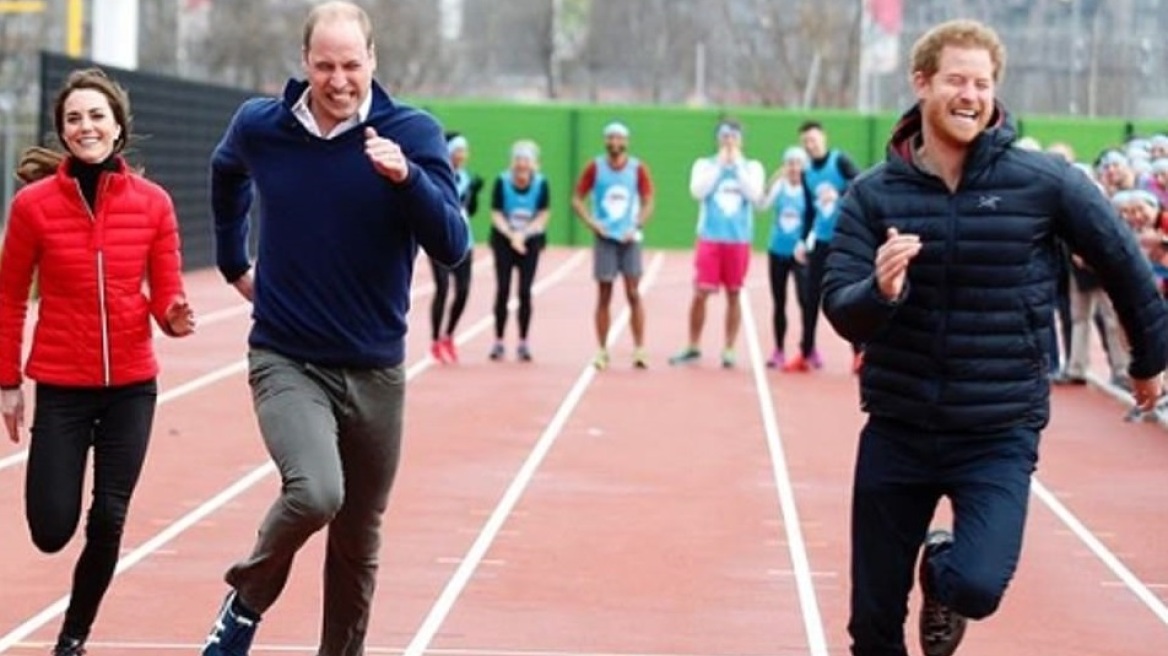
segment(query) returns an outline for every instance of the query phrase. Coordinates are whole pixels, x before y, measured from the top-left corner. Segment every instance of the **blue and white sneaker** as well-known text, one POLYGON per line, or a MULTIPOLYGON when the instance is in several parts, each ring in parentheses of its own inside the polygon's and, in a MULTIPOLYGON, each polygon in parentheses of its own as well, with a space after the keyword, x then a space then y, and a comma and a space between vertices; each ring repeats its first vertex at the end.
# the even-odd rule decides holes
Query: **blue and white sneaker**
POLYGON ((233 589, 225 599, 201 653, 201 656, 247 656, 254 637, 259 619, 251 619, 237 612, 233 607, 238 595, 233 589))

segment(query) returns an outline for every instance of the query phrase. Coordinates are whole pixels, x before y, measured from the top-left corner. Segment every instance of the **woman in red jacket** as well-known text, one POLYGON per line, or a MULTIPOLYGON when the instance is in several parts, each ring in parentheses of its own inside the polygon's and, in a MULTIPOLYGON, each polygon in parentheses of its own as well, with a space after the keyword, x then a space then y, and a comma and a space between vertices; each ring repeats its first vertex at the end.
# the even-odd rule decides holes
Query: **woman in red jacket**
POLYGON ((128 100, 123 90, 98 69, 71 73, 54 104, 54 125, 65 154, 37 147, 25 153, 18 174, 28 183, 12 200, 0 264, 0 408, 11 441, 19 442, 24 421, 21 360, 27 301, 35 272, 41 302, 25 374, 35 381, 35 403, 25 487, 26 515, 33 542, 45 553, 57 552, 67 544, 78 526, 88 450, 94 449, 93 499, 87 516, 85 545, 74 571, 72 596, 54 654, 66 656, 85 654, 83 646, 114 571, 129 503, 143 464, 156 405, 158 368, 152 348, 151 316, 165 334, 178 338, 194 332, 194 314, 184 298, 178 229, 171 199, 165 190, 131 171, 120 154, 129 138, 130 118, 128 100))

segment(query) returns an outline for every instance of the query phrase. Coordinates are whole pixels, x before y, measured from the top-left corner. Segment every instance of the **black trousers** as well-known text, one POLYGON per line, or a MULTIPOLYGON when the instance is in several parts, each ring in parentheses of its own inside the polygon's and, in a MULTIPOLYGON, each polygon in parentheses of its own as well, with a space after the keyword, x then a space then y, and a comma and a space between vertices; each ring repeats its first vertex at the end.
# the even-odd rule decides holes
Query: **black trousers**
POLYGON ((982 619, 994 613, 1014 573, 1020 555, 1027 512, 1031 476, 1037 464, 1039 435, 1036 430, 1019 428, 990 434, 929 434, 896 422, 871 418, 861 433, 855 476, 852 507, 851 614, 848 628, 853 641, 850 652, 855 656, 907 656, 903 627, 916 564, 934 512, 942 497, 948 497, 953 508, 955 540, 948 549, 929 559, 927 587, 947 606, 967 618, 982 619))
POLYGON ((787 308, 788 279, 794 277, 797 303, 800 307, 802 326, 807 324, 809 314, 816 313, 819 309, 809 304, 806 267, 795 261, 793 257, 768 253, 768 269, 772 306, 772 326, 776 349, 780 351, 784 350, 785 338, 788 327, 787 308))
MULTIPOLYGON (((816 334, 820 313, 823 291, 822 285, 826 270, 826 262, 831 245, 827 243, 819 243, 808 255, 806 281, 809 311, 805 313, 803 324, 803 334, 800 347, 803 356, 807 356, 816 351, 816 334)), ((858 354, 861 350, 860 345, 851 344, 853 353, 858 354)))
POLYGON ((430 258, 432 268, 435 291, 431 306, 431 335, 433 340, 453 335, 467 304, 472 276, 473 257, 469 254, 461 263, 452 268, 445 266, 430 258), (450 305, 449 315, 444 326, 442 321, 446 315, 447 301, 451 285, 453 279, 454 295, 450 305))
POLYGON ((513 272, 518 271, 518 318, 519 338, 523 340, 527 339, 532 317, 532 290, 541 253, 547 241, 543 235, 527 238, 526 245, 526 253, 522 254, 515 251, 506 239, 493 236, 490 242, 494 259, 497 286, 494 305, 495 335, 497 339, 503 339, 508 313, 507 306, 511 292, 513 272))
POLYGON ((87 638, 100 604, 110 584, 119 555, 122 535, 130 501, 145 459, 157 398, 157 384, 152 381, 114 388, 74 388, 37 384, 36 403, 25 485, 26 517, 32 540, 45 553, 59 552, 71 539, 79 524, 86 465, 91 448, 94 460, 92 497, 87 517, 85 545, 74 569, 71 600, 65 616, 62 634, 82 640, 87 638))

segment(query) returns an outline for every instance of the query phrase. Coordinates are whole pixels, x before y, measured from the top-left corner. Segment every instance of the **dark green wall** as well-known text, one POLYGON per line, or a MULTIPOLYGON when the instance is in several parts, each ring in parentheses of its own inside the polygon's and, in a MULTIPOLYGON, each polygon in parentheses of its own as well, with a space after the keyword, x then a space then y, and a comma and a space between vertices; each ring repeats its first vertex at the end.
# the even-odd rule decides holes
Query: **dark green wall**
MULTIPOLYGON (((724 110, 707 108, 500 103, 438 100, 414 102, 434 113, 448 130, 462 131, 471 143, 471 168, 487 178, 475 227, 480 242, 487 233, 491 182, 508 164, 511 143, 525 137, 535 140, 541 148, 541 167, 551 186, 553 200, 550 238, 560 244, 587 244, 589 237, 570 209, 571 188, 585 163, 602 152, 602 127, 613 119, 622 121, 631 129, 630 152, 647 162, 657 187, 657 209, 646 231, 646 244, 658 247, 686 247, 692 244, 696 217, 696 203, 688 194, 689 171, 694 159, 711 154, 715 147, 713 130, 724 110)), ((898 116, 894 114, 861 115, 853 112, 780 110, 751 108, 733 110, 732 115, 744 124, 746 154, 763 162, 769 178, 787 146, 797 143, 797 126, 808 117, 824 123, 831 145, 844 149, 860 166, 868 166, 882 158, 886 140, 898 116)), ((1105 147, 1121 143, 1129 135, 1168 131, 1168 124, 1152 122, 1134 124, 1120 119, 1091 120, 1036 116, 1019 121, 1022 133, 1036 138, 1045 145, 1055 140, 1070 143, 1082 159, 1089 160, 1105 147)), ((761 212, 755 224, 758 244, 765 238, 766 218, 761 212)))

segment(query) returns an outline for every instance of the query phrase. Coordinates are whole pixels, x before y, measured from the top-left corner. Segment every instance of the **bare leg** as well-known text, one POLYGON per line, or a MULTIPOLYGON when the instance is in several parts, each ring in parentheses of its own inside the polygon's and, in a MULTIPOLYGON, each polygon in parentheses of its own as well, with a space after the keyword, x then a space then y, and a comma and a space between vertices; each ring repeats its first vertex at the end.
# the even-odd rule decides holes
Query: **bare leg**
POLYGON ((595 313, 595 326, 599 347, 603 350, 606 346, 606 342, 610 328, 610 310, 613 287, 612 281, 598 282, 598 290, 597 305, 595 313))
POLYGON ((732 351, 736 343, 741 324, 741 316, 740 291, 736 290, 732 291, 728 290, 726 294, 727 302, 727 306, 725 320, 725 347, 727 351, 732 351))
POLYGON ((630 309, 630 324, 635 347, 639 349, 644 347, 645 316, 643 303, 639 288, 640 277, 624 277, 625 289, 627 301, 630 309))

